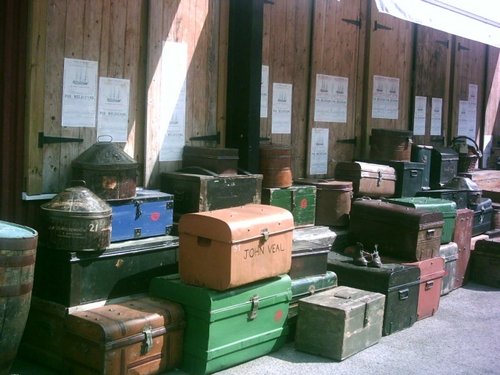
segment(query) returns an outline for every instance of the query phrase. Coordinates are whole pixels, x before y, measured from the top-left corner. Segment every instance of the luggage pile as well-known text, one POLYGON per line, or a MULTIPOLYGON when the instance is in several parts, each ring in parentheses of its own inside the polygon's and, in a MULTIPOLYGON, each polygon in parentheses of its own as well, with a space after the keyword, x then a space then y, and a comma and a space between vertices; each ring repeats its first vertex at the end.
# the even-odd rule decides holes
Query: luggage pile
MULTIPOLYGON (((57 221, 41 236, 36 264, 32 306, 21 348, 24 354, 62 372, 154 374, 177 368, 192 374, 209 374, 267 354, 294 340, 295 349, 341 361, 377 343, 384 336, 411 327, 416 321, 433 316, 438 309, 440 298, 472 279, 498 286, 499 278, 474 276, 492 271, 490 259, 498 256, 498 240, 491 240, 491 212, 478 189, 467 176, 458 176, 451 165, 439 166, 450 161, 447 152, 410 144, 407 133, 395 134, 397 148, 391 152, 384 147, 375 148, 374 161, 338 162, 334 179, 291 178, 290 150, 285 147, 264 147, 260 154, 267 156, 260 175, 238 170, 235 150, 186 147, 181 170, 161 173, 161 191, 135 189, 127 198, 106 190, 101 197, 99 191, 112 172, 100 170, 99 188, 89 187, 97 204, 64 204, 65 199, 57 199, 47 208, 57 211, 57 221), (96 240, 91 233, 75 236, 81 228, 61 225, 85 220, 105 228, 96 240), (76 213, 65 208, 86 207, 76 213)), ((72 201, 91 194, 80 187, 69 192, 72 201)), ((120 174, 107 189, 119 189, 120 174)), ((131 176, 127 171, 123 182, 129 184, 131 176)))

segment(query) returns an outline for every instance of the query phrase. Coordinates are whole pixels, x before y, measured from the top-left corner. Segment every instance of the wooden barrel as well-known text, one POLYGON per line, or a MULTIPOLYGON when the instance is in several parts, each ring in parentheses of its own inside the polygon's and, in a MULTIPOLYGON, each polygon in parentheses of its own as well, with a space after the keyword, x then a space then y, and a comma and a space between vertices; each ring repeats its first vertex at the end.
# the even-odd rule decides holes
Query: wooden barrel
POLYGON ((291 151, 290 146, 273 144, 260 145, 260 171, 263 176, 262 187, 269 188, 286 188, 291 186, 293 181, 291 167, 291 151))
POLYGON ((38 234, 34 229, 4 221, 0 221, 0 375, 8 374, 11 366, 16 357, 18 348, 22 337, 30 308, 38 234))

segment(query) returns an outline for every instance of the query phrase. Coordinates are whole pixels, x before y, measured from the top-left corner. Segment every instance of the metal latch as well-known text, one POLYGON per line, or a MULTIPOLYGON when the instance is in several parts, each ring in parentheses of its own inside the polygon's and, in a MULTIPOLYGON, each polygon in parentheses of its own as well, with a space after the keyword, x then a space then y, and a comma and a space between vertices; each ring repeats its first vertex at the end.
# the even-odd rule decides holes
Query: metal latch
POLYGON ((266 241, 269 239, 269 230, 267 228, 263 228, 265 229, 262 229, 261 234, 265 242, 266 241))
POLYGON ((379 169, 377 173, 378 174, 377 181, 377 187, 379 187, 381 183, 382 179, 382 173, 379 169))
POLYGON ((426 232, 426 238, 427 240, 433 238, 435 235, 435 229, 428 229, 426 232))
POLYGON ((428 281, 427 281, 425 285, 425 290, 429 290, 432 289, 433 285, 434 287, 434 281, 432 280, 428 281))
POLYGON ((142 211, 141 206, 142 202, 140 201, 136 201, 135 204, 135 220, 138 220, 142 215, 142 211))
POLYGON ((141 355, 143 355, 147 353, 152 349, 153 345, 152 328, 150 327, 145 327, 143 331, 141 332, 145 335, 144 340, 141 347, 141 355))
POLYGON ((251 309, 248 313, 248 320, 252 320, 256 318, 259 305, 259 296, 257 295, 253 295, 250 300, 251 304, 251 309))
POLYGON ((398 291, 399 299, 400 300, 404 300, 408 299, 409 295, 409 289, 408 288, 398 291))
POLYGON ((485 212, 486 211, 484 207, 481 207, 481 212, 479 218, 479 223, 482 224, 484 220, 485 212))

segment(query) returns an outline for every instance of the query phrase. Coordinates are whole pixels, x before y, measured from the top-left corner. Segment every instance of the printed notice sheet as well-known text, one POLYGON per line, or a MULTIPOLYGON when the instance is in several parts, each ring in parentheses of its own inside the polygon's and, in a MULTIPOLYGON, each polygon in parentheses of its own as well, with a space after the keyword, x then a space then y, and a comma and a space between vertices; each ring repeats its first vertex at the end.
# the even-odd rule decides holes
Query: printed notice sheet
POLYGON ((268 99, 269 77, 269 66, 266 65, 262 65, 261 88, 260 112, 260 118, 267 118, 268 116, 268 99))
POLYGON ((476 124, 476 103, 471 103, 468 101, 460 100, 459 103, 458 126, 458 130, 457 135, 462 136, 467 136, 475 140, 476 124))
POLYGON ((430 135, 436 135, 440 136, 442 133, 441 134, 442 120, 442 102, 443 102, 442 98, 434 98, 433 96, 431 104, 431 130, 430 135))
POLYGON ((372 118, 391 119, 398 119, 399 101, 399 78, 387 77, 374 75, 373 80, 372 110, 372 118))
POLYGON ((182 154, 185 143, 185 122, 186 100, 187 51, 187 44, 166 41, 162 53, 162 75, 161 82, 164 83, 161 87, 161 102, 164 107, 161 118, 161 124, 162 128, 160 133, 163 138, 159 156, 159 161, 175 161, 182 160, 182 154))
POLYGON ((468 87, 468 102, 470 103, 477 104, 478 86, 479 85, 473 84, 469 84, 468 87))
POLYGON ((99 77, 99 84, 98 113, 98 119, 97 136, 109 135, 113 142, 126 142, 128 137, 129 96, 130 86, 130 80, 104 77, 99 77))
POLYGON ((328 145, 329 129, 325 128, 313 128, 311 136, 310 163, 310 168, 309 173, 312 175, 327 174, 328 164, 328 145))
POLYGON ((414 116, 413 129, 413 135, 425 135, 425 128, 426 112, 427 98, 422 96, 415 96, 414 116))
POLYGON ((73 127, 96 127, 97 89, 98 65, 97 61, 91 61, 65 58, 64 61, 62 109, 62 118, 61 120, 62 126, 73 127))
POLYGON ((272 114, 272 128, 271 132, 274 134, 291 134, 291 122, 292 100, 292 84, 280 83, 273 83, 272 114))
POLYGON ((330 122, 347 123, 348 77, 340 77, 320 74, 316 74, 316 81, 315 103, 314 116, 314 122, 330 122))

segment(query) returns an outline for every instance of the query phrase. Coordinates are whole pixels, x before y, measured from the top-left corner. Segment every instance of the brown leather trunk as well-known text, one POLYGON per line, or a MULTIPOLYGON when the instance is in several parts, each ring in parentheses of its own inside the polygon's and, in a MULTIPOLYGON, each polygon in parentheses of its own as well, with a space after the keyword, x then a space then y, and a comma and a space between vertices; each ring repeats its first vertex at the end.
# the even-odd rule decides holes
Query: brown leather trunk
POLYGON ((472 227, 473 223, 474 211, 466 208, 464 209, 459 209, 456 211, 457 215, 456 216, 455 229, 453 234, 452 241, 456 243, 458 247, 458 254, 456 266, 455 279, 453 285, 453 289, 461 287, 467 280, 467 271, 470 258, 471 250, 472 227))
POLYGON ((392 129, 372 129, 370 143, 370 159, 377 160, 392 161, 390 160, 406 161, 410 161, 411 156, 412 138, 413 134, 412 131, 392 129))
POLYGON ((66 330, 63 342, 64 357, 70 374, 156 374, 178 366, 182 356, 183 336, 185 323, 183 310, 180 304, 161 299, 149 297, 130 298, 125 302, 101 306, 89 310, 71 313, 66 319, 66 330))
POLYGON ((365 162, 355 161, 353 162, 339 162, 335 169, 335 178, 339 180, 351 181, 353 184, 353 194, 358 197, 363 196, 378 198, 379 197, 390 197, 394 195, 396 183, 396 173, 394 168, 386 165, 365 162))
POLYGON ((377 200, 359 200, 353 202, 350 221, 350 231, 354 240, 364 244, 370 252, 376 244, 382 255, 392 256, 401 260, 412 261, 419 261, 439 256, 440 240, 444 222, 442 214, 438 212, 423 211, 414 208, 377 200))

